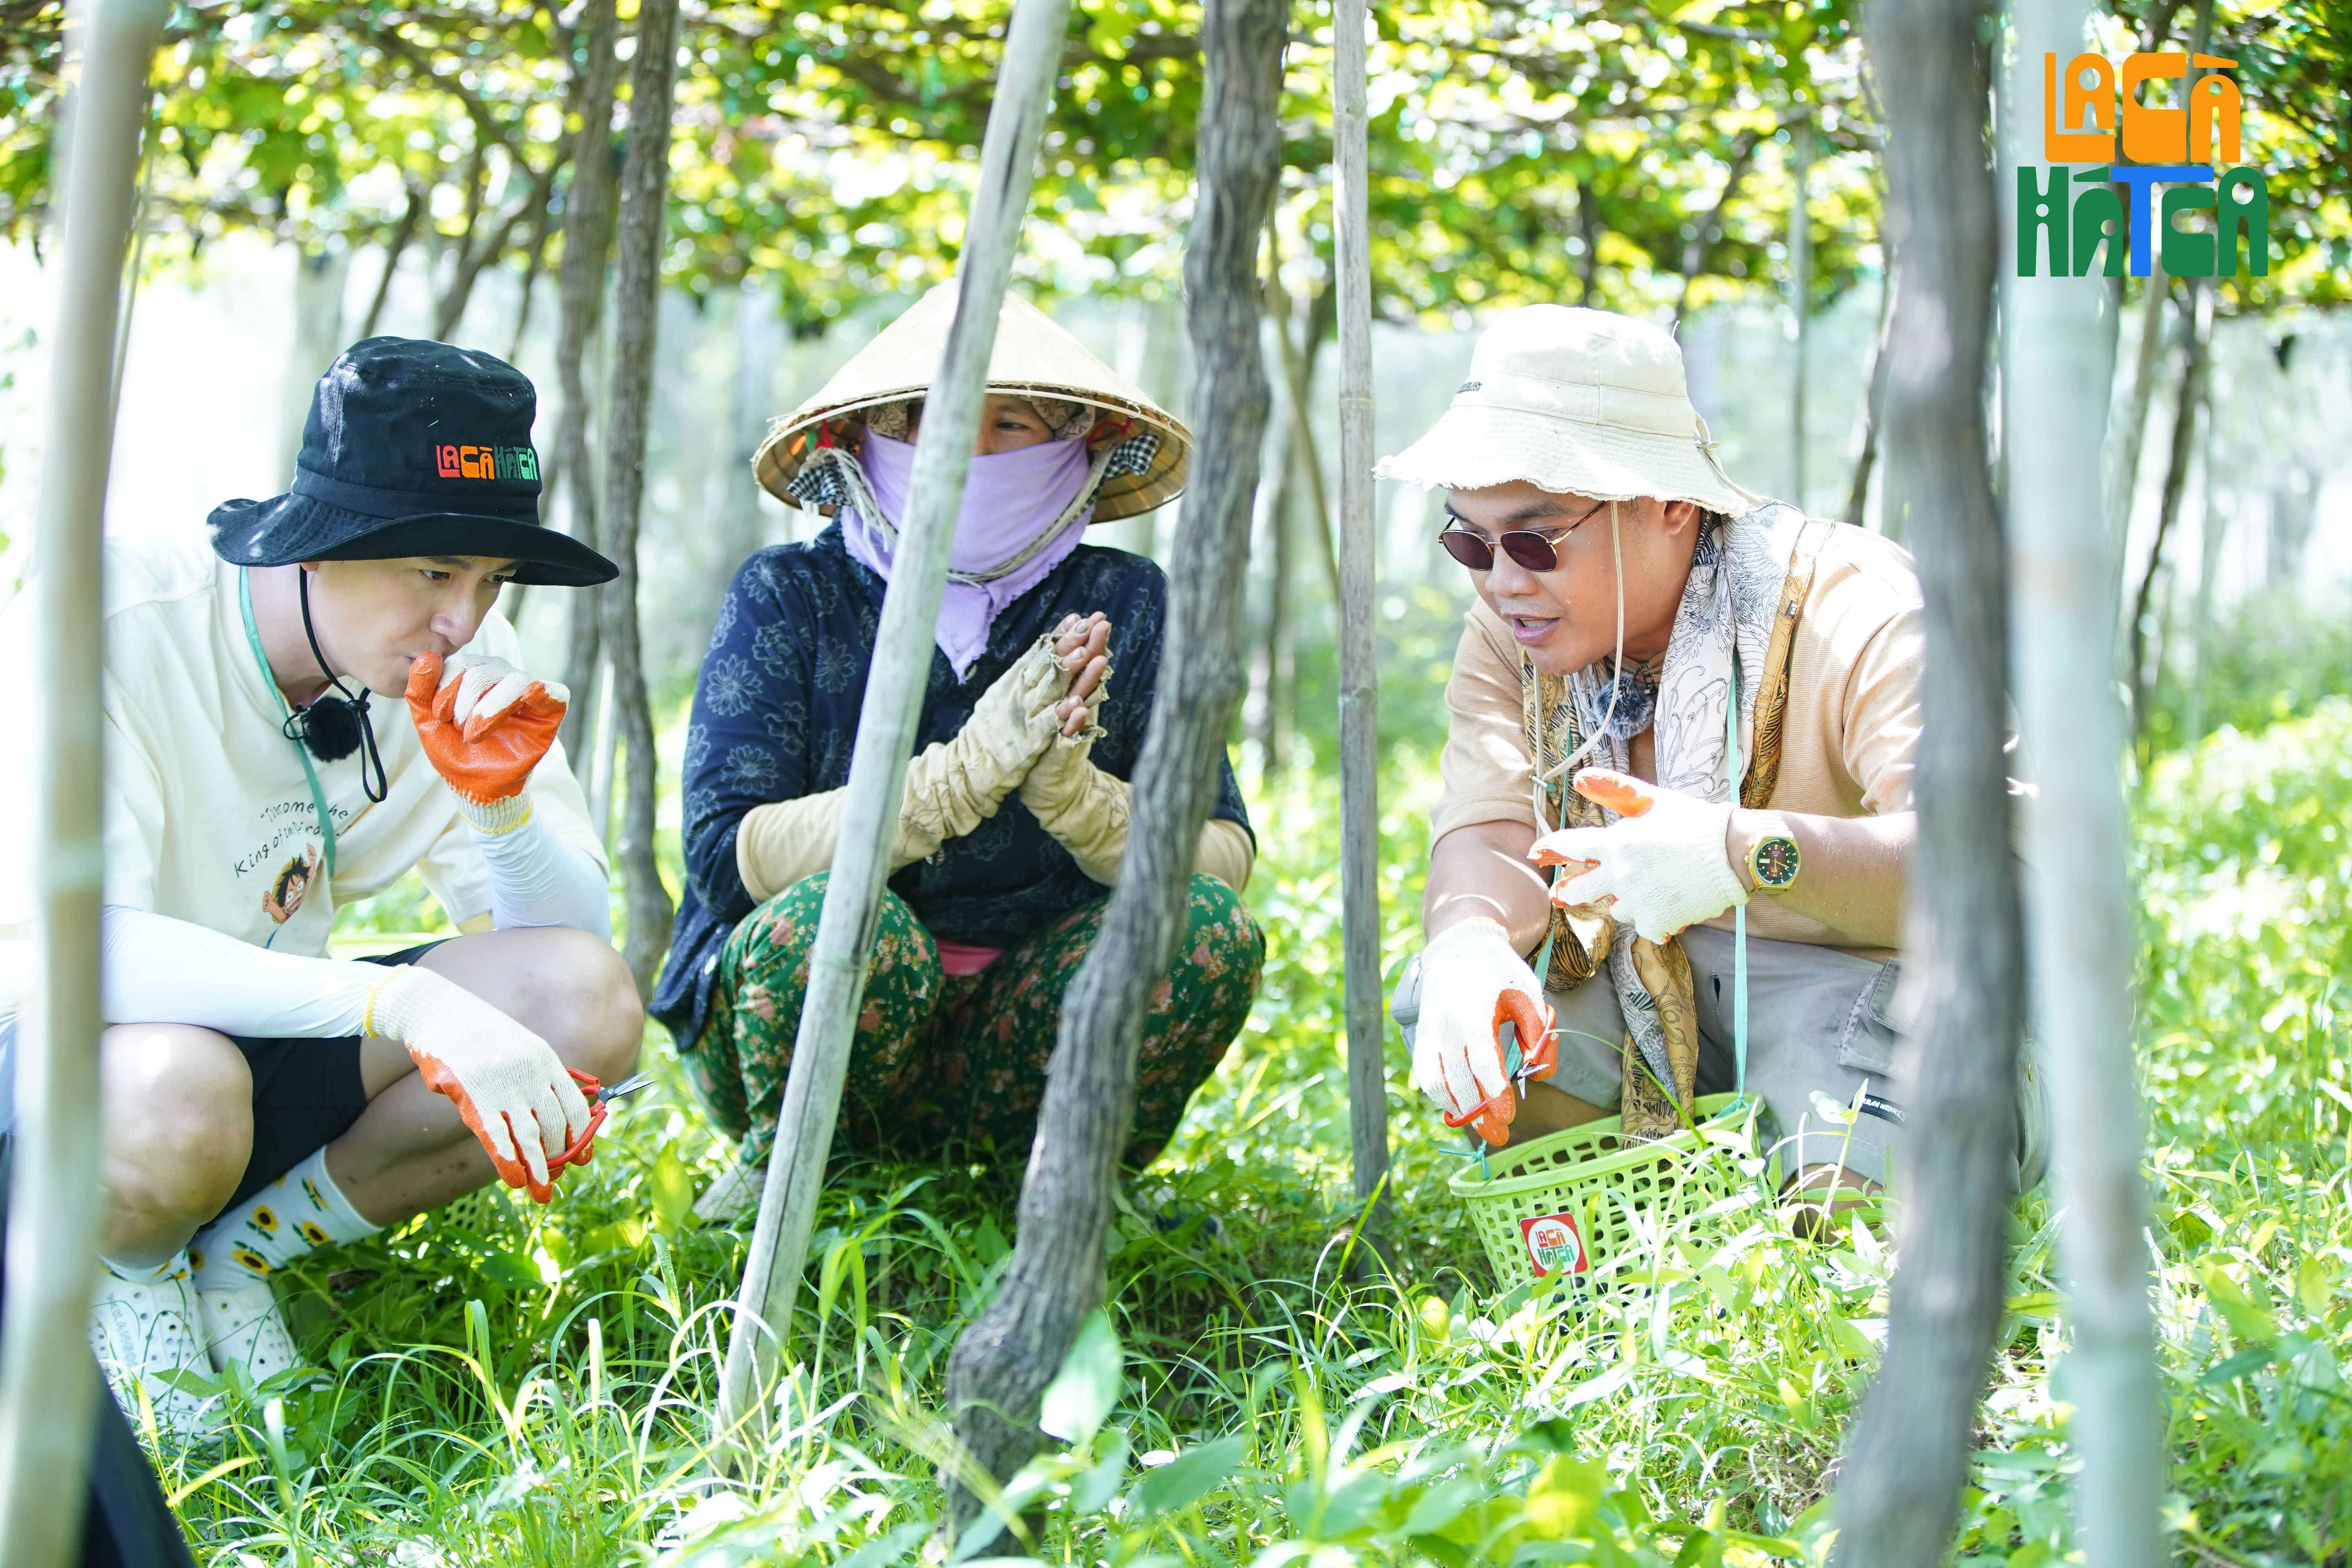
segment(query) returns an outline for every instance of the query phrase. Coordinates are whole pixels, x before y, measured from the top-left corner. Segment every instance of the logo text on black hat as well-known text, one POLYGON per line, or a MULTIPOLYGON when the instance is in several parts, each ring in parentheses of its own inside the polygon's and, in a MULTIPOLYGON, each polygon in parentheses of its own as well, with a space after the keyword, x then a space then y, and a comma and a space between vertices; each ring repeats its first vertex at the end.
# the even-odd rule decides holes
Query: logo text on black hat
POLYGON ((434 447, 437 475, 444 479, 525 479, 536 481, 541 478, 534 450, 529 446, 499 447, 439 444, 434 447))

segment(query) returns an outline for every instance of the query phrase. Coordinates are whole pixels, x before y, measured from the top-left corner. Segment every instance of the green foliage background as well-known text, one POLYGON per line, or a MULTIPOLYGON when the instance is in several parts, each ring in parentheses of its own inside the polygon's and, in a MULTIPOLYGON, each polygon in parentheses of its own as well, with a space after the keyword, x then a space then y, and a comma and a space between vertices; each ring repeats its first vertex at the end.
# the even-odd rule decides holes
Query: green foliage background
MULTIPOLYGON (((1196 1101, 1167 1158, 1121 1192, 1108 1322, 1118 1346, 1065 1374, 1101 1416, 1015 1482, 1035 1562, 1822 1563, 1837 1447, 1883 1338, 1889 1254, 1858 1225, 1820 1245, 1790 1238, 1760 1187, 1653 1237, 1628 1287, 1590 1300, 1496 1280, 1449 1191, 1454 1140, 1411 1092, 1393 1094, 1400 1268, 1378 1285, 1347 1284, 1333 1238, 1349 1215, 1332 780, 1310 772, 1253 801, 1268 845, 1249 894, 1273 941, 1264 993, 1244 1037, 1196 1101)), ((947 1349, 989 1298, 1010 1253, 1013 1173, 843 1163, 824 1199, 781 1437, 735 1485, 706 1479, 707 1412, 746 1233, 694 1222, 692 1194, 726 1160, 658 1047, 663 1093, 631 1105, 551 1209, 488 1194, 299 1269, 287 1300, 321 1387, 226 1390, 240 1424, 220 1444, 163 1453, 207 1563, 866 1564, 913 1561, 939 1504, 934 1466, 948 1451, 937 1404, 947 1349)), ((2352 1342, 2352 1090, 2337 980, 2352 952, 2337 892, 2352 871, 2352 704, 2338 697, 2252 735, 2231 730, 2160 764, 2138 809, 2146 1084, 2152 1123, 2159 1326, 2173 1467, 2167 1521, 2182 1562, 2321 1564, 2352 1545, 2352 1423, 2341 1373, 2352 1342)), ((2065 1343, 2046 1197, 2019 1202, 2009 1306, 1958 1550, 1963 1559, 2043 1568, 2070 1553, 2065 1343)), ((1391 971, 1411 945, 1432 756, 1408 741, 1391 752, 1384 779, 1385 947, 1391 971)), ((345 915, 344 941, 395 940, 423 911, 394 896, 345 915)))

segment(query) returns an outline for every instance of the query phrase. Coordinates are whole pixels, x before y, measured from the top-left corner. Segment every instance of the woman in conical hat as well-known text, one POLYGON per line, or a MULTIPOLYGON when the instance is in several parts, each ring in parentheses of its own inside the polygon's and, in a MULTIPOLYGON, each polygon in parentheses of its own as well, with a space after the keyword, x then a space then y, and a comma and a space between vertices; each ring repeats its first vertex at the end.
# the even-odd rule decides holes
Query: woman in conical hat
MULTIPOLYGON (((838 1134, 851 1145, 930 1156, 957 1145, 1015 1169, 1027 1156, 1063 993, 1093 940, 1126 843, 1130 773, 1139 754, 1164 637, 1166 579, 1147 558, 1083 542, 1089 523, 1147 511, 1181 493, 1191 447, 1186 427, 1034 307, 1009 296, 1003 307, 979 437, 971 463, 838 1134)), ((756 552, 734 577, 699 675, 684 763, 683 846, 688 877, 654 1011, 672 1030, 699 1095, 752 1172, 765 1157, 790 1061, 824 883, 844 813, 853 741, 904 511, 925 393, 942 358, 956 294, 942 285, 873 341, 800 409, 776 421, 753 461, 759 482, 787 504, 832 515, 814 540, 756 552)), ((1195 859, 1187 934, 1146 1033, 1130 1164, 1152 1159, 1245 1019, 1263 960, 1264 940, 1239 899, 1255 854, 1245 810, 1229 765, 1195 859)), ((711 1194, 716 1209, 745 1188, 711 1194)))

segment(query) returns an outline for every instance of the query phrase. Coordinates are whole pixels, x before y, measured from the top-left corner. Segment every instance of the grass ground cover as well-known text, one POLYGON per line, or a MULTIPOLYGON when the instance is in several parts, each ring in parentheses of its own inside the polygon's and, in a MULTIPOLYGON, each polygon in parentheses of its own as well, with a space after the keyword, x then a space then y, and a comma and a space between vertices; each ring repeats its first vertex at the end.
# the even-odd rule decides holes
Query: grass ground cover
MULTIPOLYGON (((1835 1456, 1882 1340, 1889 1253, 1859 1227, 1818 1245, 1785 1237, 1759 1186, 1647 1241, 1642 1285, 1591 1301, 1501 1287, 1446 1192, 1454 1144, 1394 1062, 1398 1272, 1378 1284, 1349 1283, 1331 1238, 1348 1218, 1333 785, 1308 774, 1256 804, 1266 852, 1249 895, 1273 941, 1265 989, 1247 1034, 1196 1101, 1170 1155, 1122 1192, 1109 1305, 1057 1386, 1059 1444, 1002 1498, 1027 1561, 1125 1565, 1564 1562, 1666 1565, 1824 1561, 1835 1456)), ((936 1403, 953 1337, 989 1298, 1007 1258, 1021 1152, 942 1169, 845 1163, 826 1195, 774 1442, 748 1476, 711 1480, 705 1427, 745 1230, 695 1224, 690 1199, 727 1154, 693 1112, 663 1051, 664 1093, 627 1107, 553 1208, 472 1200, 301 1270, 287 1300, 319 1386, 226 1390, 236 1423, 222 1442, 160 1457, 207 1565, 878 1565, 917 1558, 931 1531, 947 1440, 936 1403)), ((2339 1046, 2352 773, 2352 709, 2339 700, 2253 735, 2225 731, 2150 779, 2138 824, 2158 1296, 2173 1463, 2168 1513, 2179 1562, 2341 1564, 2352 1544, 2352 1420, 2338 1369, 2351 1349, 2351 1076, 2339 1046)), ((2019 1202, 2010 1306, 1958 1552, 1967 1560, 2037 1568, 2068 1554, 2066 1372, 2048 1203, 2039 1193, 2019 1202)), ((1402 749, 1391 753, 1384 858, 1391 967, 1412 940, 1431 761, 1402 749)), ((423 923, 395 897, 362 914, 387 931, 423 923)))

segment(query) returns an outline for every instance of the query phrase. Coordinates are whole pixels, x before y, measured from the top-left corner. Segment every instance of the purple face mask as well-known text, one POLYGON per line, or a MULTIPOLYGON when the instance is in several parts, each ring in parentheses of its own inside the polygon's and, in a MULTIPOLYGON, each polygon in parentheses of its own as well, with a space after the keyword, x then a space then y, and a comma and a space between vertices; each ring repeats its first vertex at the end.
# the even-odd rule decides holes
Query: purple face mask
MULTIPOLYGON (((950 552, 950 569, 966 574, 985 574, 1019 556, 1064 515, 1084 489, 1091 466, 1084 440, 1073 438, 971 458, 950 552)), ((1089 506, 1034 553, 1005 575, 982 583, 948 582, 935 638, 961 679, 984 650, 992 622, 1006 605, 1034 586, 1077 546, 1092 514, 1089 506)), ((876 503, 895 527, 904 521, 916 447, 868 431, 858 455, 876 503)), ((892 545, 852 506, 841 509, 845 543, 853 556, 888 580, 892 545)))

